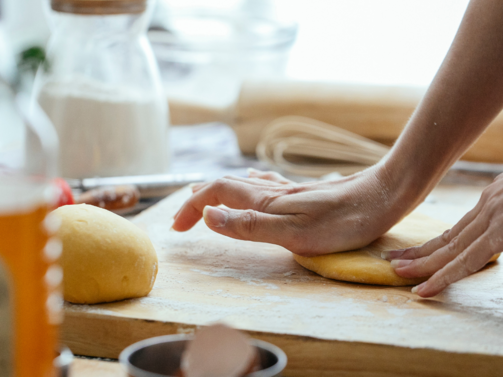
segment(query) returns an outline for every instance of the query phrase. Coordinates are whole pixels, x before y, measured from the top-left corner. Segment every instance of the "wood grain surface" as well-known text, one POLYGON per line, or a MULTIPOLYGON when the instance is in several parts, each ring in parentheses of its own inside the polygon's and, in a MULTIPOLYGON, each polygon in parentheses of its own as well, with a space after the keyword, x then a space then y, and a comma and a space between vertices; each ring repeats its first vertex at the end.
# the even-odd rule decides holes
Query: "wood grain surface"
MULTIPOLYGON (((174 213, 190 194, 188 188, 174 194, 137 217, 134 222, 149 233, 160 258, 160 271, 153 291, 145 298, 92 306, 65 304, 65 320, 62 330, 62 340, 76 354, 116 358, 123 348, 136 341, 158 335, 191 332, 199 326, 222 320, 254 336, 283 348, 289 359, 284 376, 342 376, 498 376, 503 368, 503 270, 498 262, 478 273, 453 285, 434 299, 423 300, 410 293, 410 287, 398 288, 346 283, 328 280, 306 270, 294 262, 291 253, 279 246, 233 240, 211 232, 201 223, 187 233, 169 232, 174 213)), ((460 191, 454 187, 436 192, 418 209, 444 221, 456 220, 476 202, 481 189, 471 188, 460 191)))

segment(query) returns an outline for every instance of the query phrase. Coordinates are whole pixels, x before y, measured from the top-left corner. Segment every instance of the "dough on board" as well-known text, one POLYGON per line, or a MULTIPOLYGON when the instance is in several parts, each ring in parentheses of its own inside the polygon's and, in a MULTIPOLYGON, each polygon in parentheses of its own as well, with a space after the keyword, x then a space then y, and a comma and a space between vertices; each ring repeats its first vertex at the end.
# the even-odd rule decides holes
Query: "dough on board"
POLYGON ((63 281, 64 299, 69 302, 81 304, 90 304, 115 301, 130 298, 146 296, 151 290, 157 274, 158 266, 157 254, 147 234, 129 221, 109 211, 94 206, 82 204, 63 206, 53 212, 61 218, 61 226, 58 234, 63 244, 63 251, 60 263, 63 269, 63 281))
MULTIPOLYGON (((427 277, 411 279, 398 276, 391 266, 390 262, 381 258, 381 252, 421 245, 438 236, 451 227, 450 225, 421 214, 413 213, 396 225, 384 235, 369 245, 356 251, 342 252, 313 257, 305 257, 294 255, 295 260, 304 267, 324 277, 332 279, 358 283, 395 286, 415 285, 427 280, 427 277)), ((491 259, 491 261, 497 260, 498 255, 491 259)))

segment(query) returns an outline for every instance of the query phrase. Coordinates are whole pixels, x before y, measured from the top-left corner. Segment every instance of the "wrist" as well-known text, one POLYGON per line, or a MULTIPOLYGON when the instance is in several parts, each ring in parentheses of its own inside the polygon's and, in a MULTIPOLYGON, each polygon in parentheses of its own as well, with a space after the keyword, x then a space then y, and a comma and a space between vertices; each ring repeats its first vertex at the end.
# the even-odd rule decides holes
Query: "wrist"
POLYGON ((437 182, 432 174, 426 174, 417 166, 420 164, 415 164, 406 158, 397 158, 392 152, 376 165, 376 176, 389 194, 390 209, 395 213, 398 218, 397 221, 410 212, 418 205, 420 204, 433 188, 437 182))

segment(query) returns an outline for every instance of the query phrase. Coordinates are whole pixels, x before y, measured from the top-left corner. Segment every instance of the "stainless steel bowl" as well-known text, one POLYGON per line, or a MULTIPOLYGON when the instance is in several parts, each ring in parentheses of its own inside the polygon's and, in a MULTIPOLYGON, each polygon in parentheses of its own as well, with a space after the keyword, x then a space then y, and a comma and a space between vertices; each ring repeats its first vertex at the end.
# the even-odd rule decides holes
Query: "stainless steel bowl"
MULTIPOLYGON (((122 351, 119 358, 120 363, 124 366, 131 377, 176 377, 179 373, 182 354, 187 344, 193 337, 186 335, 168 335, 147 339, 133 344, 122 351)), ((249 342, 257 348, 259 354, 260 366, 260 370, 248 375, 247 377, 270 377, 279 376, 282 371, 285 367, 287 362, 287 358, 284 352, 277 347, 269 343, 253 339, 249 342)))

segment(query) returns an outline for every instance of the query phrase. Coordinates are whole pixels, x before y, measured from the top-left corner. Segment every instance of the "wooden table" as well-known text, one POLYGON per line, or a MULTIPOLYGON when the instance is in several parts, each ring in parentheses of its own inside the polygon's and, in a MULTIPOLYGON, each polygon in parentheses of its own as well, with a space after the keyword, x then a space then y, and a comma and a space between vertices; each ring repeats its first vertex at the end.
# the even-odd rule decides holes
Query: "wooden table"
MULTIPOLYGON (((501 286, 499 264, 482 272, 484 286, 472 287, 479 277, 468 278, 456 284, 438 298, 431 300, 419 300, 406 288, 380 287, 349 284, 329 281, 286 262, 285 255, 272 246, 267 246, 265 252, 271 259, 268 265, 247 259, 244 263, 256 263, 251 270, 226 254, 225 245, 233 248, 238 241, 226 240, 199 227, 189 249, 182 234, 172 233, 168 255, 162 244, 175 203, 171 203, 172 208, 160 213, 156 209, 142 217, 161 256, 161 264, 171 252, 170 275, 160 275, 150 298, 130 304, 126 302, 101 305, 93 308, 67 305, 63 339, 76 353, 115 358, 122 348, 136 339, 168 333, 188 332, 212 319, 217 320, 214 305, 236 301, 236 307, 226 307, 227 320, 256 337, 277 344, 293 357, 285 372, 285 376, 316 375, 332 375, 335 368, 345 375, 395 376, 399 373, 420 376, 432 368, 446 375, 498 375, 493 366, 500 365, 503 358, 490 356, 503 354, 503 342, 499 336, 502 308, 496 285, 501 286), (295 315, 282 322, 275 318, 280 312, 277 306, 289 305, 292 294, 307 287, 317 291, 302 297, 310 324, 296 324, 295 315), (257 305, 266 311, 261 318, 271 318, 270 324, 259 319, 259 328, 253 316, 248 318, 241 305, 257 305), (182 303, 176 295, 167 302, 161 297, 179 288, 188 300, 182 303), (327 323, 327 316, 332 311, 340 316, 331 318, 334 328, 316 327, 313 322, 327 323), (228 291, 214 291, 216 278, 226 281, 228 291), (200 314, 189 309, 185 314, 183 305, 202 304, 200 314), (272 277, 254 277, 258 267, 273 273, 272 277), (432 343, 428 331, 446 334, 432 343), (243 275, 233 276, 233 263, 243 269, 243 275), (349 326, 339 317, 346 312, 352 315, 349 326), (281 260, 287 272, 273 268, 274 263, 281 260), (372 327, 369 316, 377 316, 379 328, 372 327), (216 240, 208 253, 203 250, 208 240, 216 240), (275 332, 267 330, 271 323, 278 327, 275 332), (216 260, 222 261, 218 271, 214 270, 216 260), (278 286, 288 279, 290 286, 278 286), (406 367, 413 364, 416 369, 412 372, 406 367), (417 333, 417 325, 427 333, 417 333), (197 269, 190 263, 197 258, 197 269), (308 305, 318 305, 315 310, 308 305), (299 358, 304 353, 310 357, 299 358)), ((480 186, 440 185, 417 211, 448 222, 454 223, 475 205, 482 190, 480 186)), ((95 375, 124 376, 116 364, 90 360, 76 360, 73 377, 89 376, 92 371, 101 371, 95 375)), ((249 258, 253 245, 242 243, 243 258, 249 258)), ((290 308, 299 311, 298 305, 290 308)), ((188 193, 181 193, 180 200, 188 193)), ((256 257, 264 259, 264 253, 256 257)))

